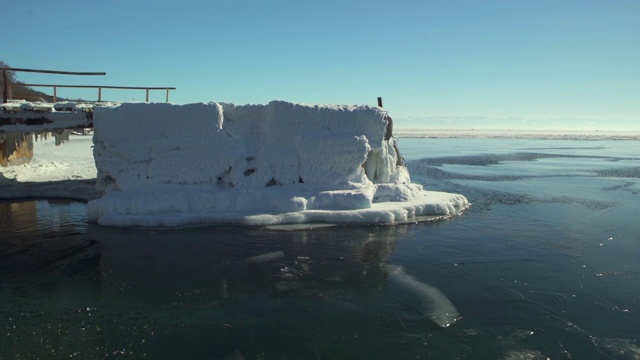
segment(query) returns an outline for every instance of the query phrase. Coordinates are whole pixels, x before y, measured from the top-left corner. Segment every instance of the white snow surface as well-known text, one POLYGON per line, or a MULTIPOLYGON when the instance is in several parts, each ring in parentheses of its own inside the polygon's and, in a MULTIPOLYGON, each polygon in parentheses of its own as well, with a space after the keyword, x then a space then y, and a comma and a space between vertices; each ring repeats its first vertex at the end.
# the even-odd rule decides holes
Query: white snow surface
POLYGON ((27 163, 4 167, 0 167, 0 199, 37 198, 55 198, 74 199, 84 201, 94 199, 100 195, 95 189, 96 169, 92 152, 92 140, 90 135, 70 135, 69 140, 60 145, 56 145, 55 137, 44 134, 34 136, 33 151, 33 158, 27 163))
POLYGON ((92 154, 92 140, 90 135, 71 135, 69 140, 60 145, 56 145, 53 136, 45 134, 35 136, 33 152, 33 159, 27 163, 8 167, 0 167, 0 186, 9 180, 15 180, 14 184, 31 182, 36 183, 44 183, 54 181, 82 179, 95 179, 97 172, 92 154))
POLYGON ((385 114, 380 108, 363 106, 313 105, 274 101, 266 105, 241 105, 218 103, 176 105, 164 103, 126 103, 111 107, 101 107, 94 110, 94 149, 98 188, 105 195, 88 203, 89 220, 104 225, 124 227, 173 227, 230 224, 257 226, 310 223, 380 223, 389 224, 416 221, 426 216, 452 216, 460 213, 470 205, 463 195, 425 191, 420 184, 412 184, 406 167, 398 163, 397 144, 394 138, 384 141, 386 123, 385 114))

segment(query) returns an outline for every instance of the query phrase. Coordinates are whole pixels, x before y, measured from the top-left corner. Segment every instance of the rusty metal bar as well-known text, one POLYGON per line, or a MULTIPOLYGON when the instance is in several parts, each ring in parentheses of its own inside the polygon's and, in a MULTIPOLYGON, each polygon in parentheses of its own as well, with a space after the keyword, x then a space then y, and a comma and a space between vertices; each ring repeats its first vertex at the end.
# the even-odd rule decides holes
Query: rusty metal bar
POLYGON ((66 71, 44 70, 33 69, 17 68, 12 68, 6 67, 2 69, 4 70, 24 72, 28 72, 45 73, 51 74, 74 75, 106 75, 106 72, 74 72, 66 71))
POLYGON ((119 86, 97 85, 72 85, 50 84, 30 84, 20 83, 19 85, 25 86, 38 87, 52 87, 54 86, 62 88, 95 88, 116 89, 120 89, 143 90, 147 89, 152 90, 176 90, 176 87, 145 87, 123 86, 119 86))

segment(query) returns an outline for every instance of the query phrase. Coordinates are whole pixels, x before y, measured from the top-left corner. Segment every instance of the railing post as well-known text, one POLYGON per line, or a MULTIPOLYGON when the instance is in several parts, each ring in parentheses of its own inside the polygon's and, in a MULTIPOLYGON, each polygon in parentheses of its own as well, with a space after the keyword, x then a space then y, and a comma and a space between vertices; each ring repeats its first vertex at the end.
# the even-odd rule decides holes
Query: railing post
POLYGON ((148 104, 149 100, 149 90, 147 87, 146 92, 146 101, 148 104))
POLYGON ((55 86, 53 86, 53 101, 54 103, 57 102, 57 87, 55 86))
POLYGON ((6 73, 6 69, 3 69, 3 103, 7 103, 8 99, 8 90, 9 92, 8 78, 6 73))
POLYGON ((382 102, 382 97, 378 97, 377 99, 378 105, 378 107, 382 108, 383 107, 382 102))
POLYGON ((166 101, 168 104, 169 100, 169 89, 166 89, 166 99, 165 103, 166 101))
POLYGON ((101 102, 102 101, 101 92, 102 88, 100 87, 98 87, 98 102, 101 102))

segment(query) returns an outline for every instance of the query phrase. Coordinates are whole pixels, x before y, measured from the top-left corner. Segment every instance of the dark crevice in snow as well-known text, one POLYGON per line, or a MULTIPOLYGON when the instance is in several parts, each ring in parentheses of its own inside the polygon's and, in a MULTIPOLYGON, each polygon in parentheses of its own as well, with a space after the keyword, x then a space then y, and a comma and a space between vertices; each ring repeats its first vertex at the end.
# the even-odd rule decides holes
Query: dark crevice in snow
POLYGON ((266 187, 278 186, 282 185, 280 183, 275 180, 275 178, 273 178, 267 182, 266 187))
POLYGON ((217 177, 217 181, 216 184, 218 188, 232 188, 235 186, 229 178, 230 173, 231 175, 232 167, 229 167, 222 175, 217 177))

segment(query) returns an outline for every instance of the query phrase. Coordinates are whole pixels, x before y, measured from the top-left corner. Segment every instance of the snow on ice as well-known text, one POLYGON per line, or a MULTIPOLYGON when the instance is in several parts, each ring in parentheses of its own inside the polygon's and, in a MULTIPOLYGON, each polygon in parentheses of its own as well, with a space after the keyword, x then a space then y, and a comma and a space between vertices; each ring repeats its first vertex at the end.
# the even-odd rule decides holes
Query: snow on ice
POLYGON ((94 110, 94 154, 97 171, 97 186, 104 196, 88 203, 89 220, 103 225, 127 227, 169 227, 230 224, 257 226, 310 223, 400 223, 420 220, 425 216, 447 217, 460 213, 470 205, 463 195, 425 191, 420 184, 412 184, 394 138, 384 140, 387 117, 383 109, 366 106, 306 105, 274 100, 266 105, 238 105, 222 103, 176 105, 163 103, 126 103, 110 107, 99 107, 94 110))

